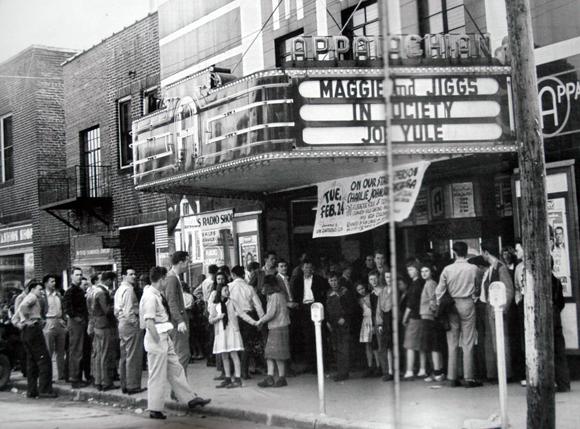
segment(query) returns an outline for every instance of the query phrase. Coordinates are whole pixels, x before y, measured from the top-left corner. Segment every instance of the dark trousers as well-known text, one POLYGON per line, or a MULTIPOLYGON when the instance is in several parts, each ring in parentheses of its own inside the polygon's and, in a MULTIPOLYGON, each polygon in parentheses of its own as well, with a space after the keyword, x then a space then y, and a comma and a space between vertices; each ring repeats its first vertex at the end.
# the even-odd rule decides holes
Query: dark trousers
MULTIPOLYGON (((87 326, 86 321, 76 321, 73 319, 68 319, 69 343, 69 378, 71 382, 80 382, 82 378, 81 370, 82 371, 81 364, 83 360, 83 351, 85 347, 86 328, 87 326)), ((88 365, 90 369, 90 351, 89 354, 89 361, 88 365)))
MULTIPOLYGON (((243 343, 244 349, 241 353, 241 374, 243 378, 248 378, 249 374, 249 363, 250 357, 257 359, 255 351, 257 349, 256 342, 259 341, 258 336, 258 332, 256 328, 245 321, 242 318, 238 317, 238 322, 243 343)), ((250 313, 250 316, 257 320, 257 314, 250 313)))
POLYGON ((36 396, 40 393, 48 393, 52 392, 52 363, 47 348, 42 329, 39 323, 33 325, 25 326, 22 331, 22 339, 27 355, 27 390, 29 396, 36 396))
POLYGON ((316 349, 314 324, 311 319, 311 311, 310 309, 311 305, 305 304, 301 304, 297 310, 297 315, 296 319, 298 323, 298 338, 296 338, 296 351, 300 361, 306 364, 312 370, 316 369, 316 349))
POLYGON ((335 355, 338 376, 345 376, 349 374, 350 360, 350 326, 346 323, 341 326, 336 323, 332 325, 331 339, 335 355))
POLYGON ((526 380, 525 346, 524 313, 524 305, 523 300, 521 302, 512 306, 510 313, 510 336, 511 340, 510 344, 511 350, 512 374, 515 380, 526 380))
POLYGON ((95 385, 108 386, 113 385, 115 364, 114 366, 114 329, 110 328, 95 328, 94 331, 93 347, 94 351, 94 379, 95 385))
POLYGON ((559 314, 554 317, 554 354, 555 376, 555 381, 558 389, 570 390, 570 377, 568 364, 566 356, 566 350, 560 316, 559 314))

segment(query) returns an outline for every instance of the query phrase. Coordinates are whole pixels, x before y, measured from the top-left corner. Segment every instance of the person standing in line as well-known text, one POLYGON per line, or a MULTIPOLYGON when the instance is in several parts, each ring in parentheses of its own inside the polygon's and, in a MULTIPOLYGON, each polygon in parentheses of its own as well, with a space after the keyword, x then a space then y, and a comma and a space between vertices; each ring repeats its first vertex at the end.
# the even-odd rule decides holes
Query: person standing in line
POLYGON ((94 319, 94 335, 93 346, 95 359, 94 366, 94 381, 96 388, 100 391, 107 391, 117 388, 114 384, 114 366, 112 361, 114 358, 114 353, 113 349, 114 345, 115 327, 116 323, 114 318, 113 301, 111 293, 117 275, 109 270, 101 274, 101 281, 96 287, 93 296, 93 306, 92 311, 94 319))
POLYGON ((165 294, 169 307, 169 313, 175 329, 171 331, 172 340, 175 348, 175 351, 186 373, 187 373, 187 366, 190 360, 190 354, 188 328, 189 321, 186 316, 183 288, 179 276, 187 270, 189 262, 189 256, 188 252, 182 251, 176 251, 171 258, 172 267, 167 274, 165 294))
POLYGON ((85 295, 85 291, 81 288, 82 274, 82 269, 74 266, 71 270, 71 285, 64 295, 63 300, 63 306, 65 315, 67 319, 67 327, 69 335, 69 377, 72 387, 76 389, 86 387, 87 383, 82 383, 81 364, 83 357, 83 349, 87 327, 88 311, 85 295))
MULTIPOLYGON (((216 275, 218 271, 218 267, 215 263, 208 266, 208 276, 197 288, 201 289, 203 302, 204 302, 204 316, 207 320, 209 314, 208 310, 209 298, 214 287, 216 275)), ((207 361, 206 363, 208 367, 212 366, 216 366, 216 359, 212 352, 214 339, 214 329, 211 324, 207 323, 206 339, 205 348, 205 353, 207 357, 207 361)))
POLYGON ((38 397, 45 398, 53 398, 57 397, 56 393, 52 391, 52 363, 47 349, 45 340, 42 329, 41 306, 40 302, 43 294, 43 285, 35 280, 31 280, 27 286, 28 293, 21 302, 17 310, 20 315, 20 320, 22 327, 22 340, 27 353, 27 397, 32 398, 38 397))
POLYGON ((262 267, 262 271, 263 271, 265 275, 276 275, 277 269, 277 254, 273 251, 268 251, 266 255, 266 258, 264 266, 262 267))
POLYGON ((490 252, 490 246, 484 243, 482 246, 482 256, 489 266, 483 277, 480 298, 481 302, 486 303, 485 332, 485 347, 486 375, 488 380, 497 380, 498 376, 497 363, 497 353, 495 321, 495 310, 489 302, 489 286, 496 281, 501 281, 505 285, 506 303, 503 310, 506 375, 509 380, 511 377, 511 360, 509 315, 511 311, 511 306, 514 300, 514 289, 512 277, 506 265, 490 252))
POLYGON ((139 306, 140 327, 146 330, 144 341, 144 347, 147 352, 148 364, 148 408, 152 419, 167 419, 163 412, 166 392, 165 389, 167 381, 179 402, 188 404, 188 408, 202 407, 208 404, 211 400, 200 397, 195 394, 188 383, 184 369, 176 354, 173 342, 169 334, 174 328, 168 313, 168 305, 163 293, 165 288, 166 270, 161 267, 153 267, 149 274, 151 285, 145 287, 139 306))
POLYGON ((382 370, 382 380, 386 382, 393 380, 393 325, 392 320, 393 294, 390 269, 387 267, 383 272, 384 286, 381 286, 377 278, 379 274, 377 271, 372 271, 369 275, 369 282, 373 287, 370 297, 371 310, 375 312, 373 321, 376 325, 377 353, 379 364, 382 370))
POLYGON ((353 310, 353 299, 346 287, 340 285, 339 276, 336 272, 330 271, 328 275, 329 289, 325 303, 326 307, 326 314, 327 326, 331 335, 332 344, 334 349, 337 372, 333 379, 336 383, 349 379, 350 361, 350 329, 351 317, 353 310))
POLYGON ((133 268, 129 267, 125 269, 125 274, 122 283, 115 293, 114 300, 114 314, 118 321, 118 325, 120 344, 119 374, 122 392, 128 394, 136 394, 145 390, 141 388, 141 383, 143 352, 143 339, 142 332, 139 325, 139 304, 135 290, 137 279, 136 271, 133 268))
POLYGON ((455 304, 455 310, 449 314, 450 329, 447 333, 448 355, 447 386, 452 387, 459 387, 457 362, 460 333, 462 341, 463 359, 464 387, 470 388, 482 386, 481 382, 475 380, 474 373, 474 364, 475 324, 476 320, 475 308, 476 281, 478 270, 476 266, 468 263, 466 258, 468 248, 466 242, 458 241, 453 244, 453 251, 455 255, 455 262, 445 267, 442 272, 436 291, 437 306, 439 306, 443 296, 447 291, 455 304))
POLYGON ((88 339, 87 343, 91 345, 91 349, 90 354, 91 354, 90 363, 91 372, 93 375, 95 371, 96 359, 96 352, 92 346, 94 339, 94 317, 92 312, 93 306, 94 293, 96 292, 97 286, 101 280, 101 273, 94 273, 90 279, 90 284, 85 292, 85 297, 87 305, 88 314, 87 331, 87 335, 88 339))
POLYGON ((425 282, 420 276, 420 269, 415 261, 415 259, 406 263, 407 271, 410 281, 407 304, 404 310, 403 321, 403 325, 405 326, 404 347, 406 351, 406 371, 403 378, 403 381, 415 380, 414 370, 415 356, 418 351, 420 360, 419 371, 416 377, 423 378, 427 377, 426 368, 426 354, 421 347, 422 328, 420 310, 421 297, 425 282))
POLYGON ((246 380, 250 378, 249 371, 250 357, 256 362, 260 357, 257 352, 260 348, 260 342, 259 333, 256 328, 257 320, 263 317, 264 313, 261 302, 254 288, 244 281, 245 274, 244 269, 239 265, 233 267, 231 271, 233 280, 229 285, 229 289, 230 299, 233 303, 239 319, 238 323, 244 347, 244 349, 241 353, 241 377, 246 380))
POLYGON ((45 291, 47 305, 45 317, 46 323, 43 330, 49 354, 49 358, 52 362, 52 356, 56 354, 57 370, 58 372, 57 379, 64 381, 66 376, 65 361, 66 322, 64 321, 62 307, 62 298, 60 294, 56 289, 56 275, 49 274, 43 277, 43 283, 45 291))
POLYGON ((241 366, 239 352, 244 350, 243 341, 240 332, 238 320, 239 314, 236 312, 235 305, 230 298, 229 288, 225 280, 219 279, 226 274, 220 272, 217 276, 217 289, 211 295, 209 311, 209 323, 213 325, 215 330, 213 353, 221 356, 225 378, 216 388, 234 388, 242 386, 241 375, 241 366), (233 363, 234 371, 234 378, 232 381, 231 372, 230 358, 233 363))
POLYGON ((264 280, 265 292, 267 296, 267 310, 264 316, 259 319, 258 326, 268 323, 268 337, 265 352, 265 357, 267 360, 267 377, 262 381, 258 383, 258 387, 282 387, 287 386, 286 375, 286 361, 290 361, 291 356, 290 352, 289 327, 290 323, 289 309, 287 305, 287 292, 280 283, 274 276, 266 276, 264 280), (278 371, 278 379, 274 381, 274 377, 276 366, 278 371))

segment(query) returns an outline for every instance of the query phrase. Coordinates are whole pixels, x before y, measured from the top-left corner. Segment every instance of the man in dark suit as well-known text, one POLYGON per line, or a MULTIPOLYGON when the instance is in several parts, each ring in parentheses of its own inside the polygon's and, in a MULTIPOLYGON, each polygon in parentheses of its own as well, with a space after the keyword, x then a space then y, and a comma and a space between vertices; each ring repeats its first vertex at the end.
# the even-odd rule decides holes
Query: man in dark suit
POLYGON ((171 322, 175 325, 170 335, 175 347, 175 351, 183 368, 187 375, 187 368, 190 358, 189 337, 188 330, 189 320, 186 316, 183 294, 183 288, 179 276, 187 270, 189 262, 189 256, 188 252, 182 251, 176 251, 171 258, 172 267, 167 274, 166 283, 165 295, 168 304, 171 322))
POLYGON ((295 278, 291 285, 292 298, 291 302, 295 304, 296 310, 296 319, 297 323, 294 329, 295 335, 295 349, 299 356, 300 360, 305 363, 310 370, 314 370, 316 366, 315 338, 314 325, 311 319, 310 310, 311 305, 315 302, 325 303, 326 295, 329 286, 325 279, 315 274, 313 263, 307 259, 302 262, 302 275, 295 278))

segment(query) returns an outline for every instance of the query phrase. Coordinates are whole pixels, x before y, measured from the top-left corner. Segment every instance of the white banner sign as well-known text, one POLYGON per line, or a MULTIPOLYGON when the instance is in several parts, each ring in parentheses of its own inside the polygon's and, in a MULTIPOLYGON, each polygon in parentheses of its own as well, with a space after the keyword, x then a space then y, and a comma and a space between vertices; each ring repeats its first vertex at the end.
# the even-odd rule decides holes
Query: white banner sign
MULTIPOLYGON (((324 182, 318 184, 318 199, 316 219, 312 238, 340 236, 363 232, 387 223, 389 219, 388 194, 388 176, 386 171, 371 173, 324 182)), ((419 192, 424 174, 429 164, 426 160, 418 163, 397 166, 394 170, 394 196, 395 200, 394 215, 395 221, 401 222, 409 216, 419 192)))

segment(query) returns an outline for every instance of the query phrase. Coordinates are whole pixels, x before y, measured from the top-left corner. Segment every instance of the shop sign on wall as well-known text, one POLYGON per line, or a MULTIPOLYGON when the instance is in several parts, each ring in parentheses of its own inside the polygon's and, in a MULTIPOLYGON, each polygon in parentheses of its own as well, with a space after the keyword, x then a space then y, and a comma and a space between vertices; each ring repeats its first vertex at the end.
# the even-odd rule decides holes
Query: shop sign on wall
POLYGON ((467 182, 463 183, 452 183, 453 217, 458 218, 471 217, 475 217, 474 193, 473 182, 467 182))
MULTIPOLYGON (((318 183, 318 198, 316 219, 312 238, 340 236, 363 232, 384 224, 389 221, 388 191, 388 174, 384 171, 318 183)), ((394 172, 394 197, 395 201, 394 214, 395 220, 401 222, 409 216, 421 187, 421 183, 429 162, 423 161, 418 163, 396 166, 394 172)))
MULTIPOLYGON (((438 75, 408 73, 404 75, 394 72, 392 104, 392 139, 396 150, 409 145, 423 145, 423 149, 432 151, 434 144, 444 151, 447 145, 462 145, 465 152, 469 152, 469 145, 493 145, 499 143, 510 146, 514 146, 514 137, 511 129, 508 104, 506 75, 492 75, 485 73, 470 75, 445 74, 443 67, 438 75)), ((304 145, 386 145, 385 114, 383 95, 384 89, 382 76, 366 77, 342 77, 318 79, 306 79, 298 83, 299 98, 296 103, 299 117, 302 121, 301 139, 304 145)), ((415 152, 421 152, 420 148, 415 147, 415 152)))
POLYGON ((28 244, 32 242, 32 237, 33 231, 31 226, 27 225, 25 226, 13 227, 0 230, 0 247, 17 245, 28 244))

